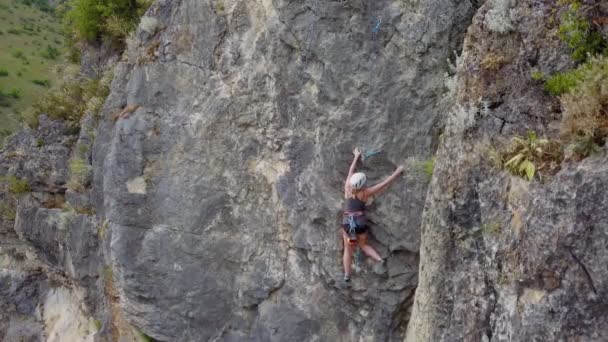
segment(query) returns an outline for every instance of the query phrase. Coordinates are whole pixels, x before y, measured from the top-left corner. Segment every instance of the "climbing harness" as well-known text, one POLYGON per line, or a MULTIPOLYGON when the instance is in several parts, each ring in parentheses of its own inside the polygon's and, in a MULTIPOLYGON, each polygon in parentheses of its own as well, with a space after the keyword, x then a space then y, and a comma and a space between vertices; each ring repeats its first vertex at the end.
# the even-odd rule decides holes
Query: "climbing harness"
POLYGON ((355 269, 357 272, 361 269, 362 255, 360 248, 358 246, 358 239, 356 231, 357 225, 355 218, 355 213, 345 213, 345 215, 348 215, 348 242, 351 247, 356 247, 355 254, 354 252, 355 269))
POLYGON ((348 237, 349 245, 353 246, 357 245, 357 236, 356 231, 357 225, 355 220, 354 215, 348 215, 348 227, 349 225, 348 233, 348 237))

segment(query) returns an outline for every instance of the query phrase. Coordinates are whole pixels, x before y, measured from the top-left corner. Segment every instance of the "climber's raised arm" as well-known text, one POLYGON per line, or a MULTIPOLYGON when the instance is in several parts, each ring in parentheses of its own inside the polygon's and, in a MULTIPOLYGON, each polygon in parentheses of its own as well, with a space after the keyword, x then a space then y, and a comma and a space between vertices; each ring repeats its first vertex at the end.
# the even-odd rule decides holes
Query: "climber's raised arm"
POLYGON ((356 147, 353 152, 354 156, 354 158, 350 166, 347 178, 346 179, 344 187, 345 193, 350 193, 349 189, 350 189, 349 179, 353 174, 356 168, 356 166, 358 161, 361 156, 361 149, 358 147, 356 147))
POLYGON ((402 173, 403 173, 404 169, 402 166, 399 166, 391 175, 384 180, 382 182, 370 187, 365 190, 365 195, 369 197, 373 196, 384 190, 402 173))

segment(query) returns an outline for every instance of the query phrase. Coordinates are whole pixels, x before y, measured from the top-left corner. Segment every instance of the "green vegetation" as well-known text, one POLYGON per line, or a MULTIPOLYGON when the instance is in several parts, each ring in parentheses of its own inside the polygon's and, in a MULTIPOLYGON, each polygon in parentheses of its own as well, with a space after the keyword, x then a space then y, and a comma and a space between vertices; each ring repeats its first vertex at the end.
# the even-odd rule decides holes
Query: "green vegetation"
POLYGON ((574 144, 575 150, 579 152, 579 157, 586 157, 598 149, 594 146, 602 146, 608 136, 608 81, 608 56, 603 56, 590 59, 579 73, 579 78, 576 85, 559 97, 563 109, 561 127, 562 138, 568 143, 574 144))
POLYGON ((531 73, 531 77, 533 80, 538 81, 543 80, 545 76, 544 75, 542 72, 538 71, 535 71, 531 73))
POLYGON ((24 179, 20 179, 13 175, 11 176, 4 176, 0 177, 0 182, 6 183, 8 187, 8 191, 13 194, 21 194, 26 193, 31 191, 28 181, 24 179))
POLYGON ((47 79, 42 80, 38 79, 36 79, 32 80, 32 84, 33 83, 40 86, 46 87, 50 87, 51 84, 49 80, 47 79))
POLYGON ((60 62, 60 57, 65 51, 61 20, 56 16, 48 5, 48 0, 0 0, 0 30, 6 34, 0 36, 0 71, 4 70, 9 73, 0 77, 0 88, 4 91, 0 98, 0 131, 13 131, 18 127, 21 120, 19 113, 29 107, 32 102, 48 91, 47 87, 34 84, 31 80, 48 80, 51 85, 55 83, 55 76, 52 72, 56 64, 60 62), (58 54, 55 59, 47 59, 41 55, 46 45, 42 39, 43 34, 47 36, 52 47, 56 49, 58 54), (12 89, 18 89, 18 97, 13 97, 12 89), (36 42, 41 42, 37 46, 36 42))
POLYGON ((429 159, 421 162, 419 166, 421 172, 425 174, 424 175, 428 177, 429 181, 432 178, 434 170, 436 157, 432 157, 429 159))
POLYGON ((11 107, 12 105, 12 100, 11 102, 12 97, 7 93, 6 93, 0 89, 0 107, 11 107))
POLYGON ((106 234, 109 228, 109 223, 106 219, 104 222, 97 227, 97 234, 101 239, 105 239, 106 234))
POLYGON ((102 323, 99 319, 95 319, 94 322, 95 326, 98 332, 99 331, 100 331, 102 327, 102 323))
POLYGON ((501 227, 500 223, 494 222, 495 223, 490 223, 482 225, 481 230, 482 234, 485 235, 492 235, 500 233, 501 229, 501 227))
POLYGON ((17 59, 27 60, 23 51, 24 50, 18 49, 17 50, 13 50, 11 53, 12 56, 17 59))
POLYGON ((56 48, 52 46, 49 44, 40 54, 43 58, 53 60, 57 59, 58 56, 59 58, 60 52, 57 48, 56 48))
POLYGON ((104 267, 104 271, 103 272, 105 280, 110 280, 110 282, 113 278, 113 269, 109 265, 104 267))
POLYGON ((18 2, 23 4, 27 6, 31 6, 35 7, 44 12, 51 13, 53 12, 53 8, 50 6, 48 1, 46 0, 18 0, 18 2))
POLYGON ((9 76, 9 72, 5 69, 4 68, 0 68, 0 77, 5 77, 9 76))
POLYGON ((581 136, 574 136, 572 143, 572 151, 575 157, 581 159, 585 158, 591 155, 596 154, 601 152, 601 148, 597 141, 598 139, 592 136, 583 135, 581 136))
POLYGON ((591 15, 593 8, 576 0, 564 0, 561 5, 568 4, 569 8, 562 17, 558 32, 561 40, 567 43, 572 50, 572 57, 575 61, 584 62, 574 69, 552 75, 545 81, 545 89, 551 94, 559 97, 562 108, 562 120, 560 124, 561 141, 574 159, 581 159, 601 151, 600 147, 605 143, 608 136, 608 79, 608 44, 588 19, 591 15))
POLYGON ((154 342, 155 340, 141 331, 142 330, 137 330, 139 337, 140 341, 143 342, 154 342))
POLYGON ((28 125, 35 127, 38 123, 38 116, 43 113, 54 119, 61 119, 69 121, 77 133, 80 120, 87 111, 97 114, 109 92, 109 85, 111 81, 112 75, 108 73, 99 79, 89 79, 81 77, 79 73, 79 67, 75 65, 60 66, 57 71, 63 76, 50 90, 46 95, 34 101, 31 107, 22 113, 22 117, 28 125))
POLYGON ((597 55, 608 47, 601 34, 597 32, 586 17, 585 10, 579 1, 573 1, 568 9, 561 18, 561 22, 558 31, 560 39, 566 43, 572 50, 572 58, 577 61, 584 61, 590 56, 597 55))
POLYGON ((91 172, 91 168, 83 159, 79 158, 72 158, 69 163, 69 167, 71 176, 69 181, 67 187, 75 191, 83 191, 87 184, 91 172))
POLYGON ((511 143, 504 152, 498 154, 499 161, 497 163, 513 174, 528 179, 530 182, 540 170, 550 172, 554 170, 558 167, 563 157, 562 149, 560 144, 556 142, 538 138, 536 133, 529 130, 526 137, 516 136, 512 138, 511 143))
POLYGON ((0 215, 4 221, 14 221, 16 218, 16 209, 13 202, 12 201, 8 202, 2 201, 0 203, 0 215))
POLYGON ((567 92, 576 86, 581 80, 583 76, 584 71, 588 66, 587 64, 583 64, 576 69, 561 73, 555 74, 548 78, 545 84, 545 90, 554 96, 558 96, 567 92))
POLYGON ((73 34, 77 40, 82 40, 95 41, 101 39, 108 39, 115 43, 123 43, 128 34, 137 27, 140 18, 151 4, 151 0, 72 0, 68 3, 70 8, 66 14, 65 18, 67 27, 71 27, 73 34))

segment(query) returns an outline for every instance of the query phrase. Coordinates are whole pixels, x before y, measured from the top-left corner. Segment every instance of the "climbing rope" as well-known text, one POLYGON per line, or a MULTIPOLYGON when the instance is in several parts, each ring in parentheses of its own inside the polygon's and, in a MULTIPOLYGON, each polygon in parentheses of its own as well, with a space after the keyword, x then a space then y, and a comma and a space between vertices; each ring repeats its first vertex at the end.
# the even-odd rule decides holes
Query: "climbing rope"
MULTIPOLYGON (((311 42, 312 41, 311 37, 315 29, 316 24, 320 18, 315 19, 317 20, 312 20, 305 38, 303 46, 299 75, 300 75, 302 80, 304 79, 306 64, 308 62, 309 58, 311 42)), ((314 17, 318 11, 317 0, 312 0, 311 5, 311 11, 314 17)))
MULTIPOLYGON (((376 56, 374 51, 380 50, 377 48, 378 42, 377 36, 381 31, 381 27, 383 20, 382 16, 374 18, 370 32, 370 48, 369 57, 370 61, 368 81, 369 92, 364 112, 366 115, 370 115, 370 108, 373 109, 374 105, 374 88, 372 85, 372 81, 374 73, 374 66, 378 64, 376 60, 381 57, 381 53, 379 51, 376 56)), ((370 150, 364 149, 362 157, 362 162, 364 162, 370 158, 383 152, 379 149, 372 149, 370 150)), ((375 1, 370 2, 368 13, 373 17, 376 12, 375 1)), ((365 139, 368 143, 368 139, 365 139)))

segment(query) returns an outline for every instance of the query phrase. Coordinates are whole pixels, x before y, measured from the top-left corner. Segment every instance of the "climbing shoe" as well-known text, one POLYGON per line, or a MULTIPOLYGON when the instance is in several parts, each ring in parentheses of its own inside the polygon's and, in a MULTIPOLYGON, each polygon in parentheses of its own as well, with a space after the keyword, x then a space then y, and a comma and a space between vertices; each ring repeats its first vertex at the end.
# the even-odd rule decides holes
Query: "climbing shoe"
POLYGON ((386 261, 387 260, 383 259, 382 260, 376 263, 373 267, 374 274, 375 273, 379 275, 383 274, 387 272, 386 265, 386 261))
POLYGON ((346 275, 345 273, 343 280, 345 283, 349 283, 350 281, 350 275, 346 275))

